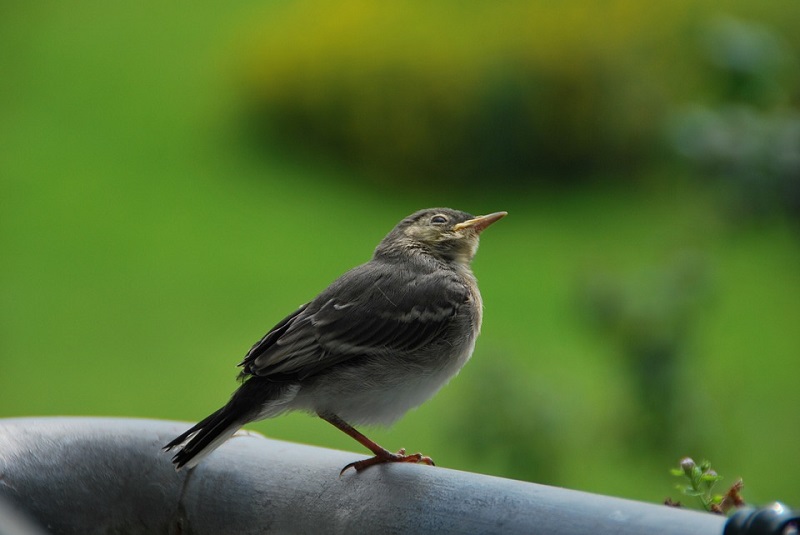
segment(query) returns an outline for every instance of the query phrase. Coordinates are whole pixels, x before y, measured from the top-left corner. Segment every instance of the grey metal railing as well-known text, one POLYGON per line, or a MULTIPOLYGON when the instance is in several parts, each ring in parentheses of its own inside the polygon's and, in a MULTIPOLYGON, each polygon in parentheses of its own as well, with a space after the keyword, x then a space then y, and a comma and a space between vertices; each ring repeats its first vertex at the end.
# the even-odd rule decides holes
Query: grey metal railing
POLYGON ((339 477, 340 468, 357 458, 356 454, 272 440, 253 433, 234 437, 192 470, 176 472, 161 446, 186 429, 188 423, 130 419, 86 418, 20 418, 0 420, 0 499, 54 533, 240 534, 259 533, 422 533, 675 534, 722 534, 726 519, 715 515, 435 467, 402 464, 377 466, 356 474, 352 470, 339 477))

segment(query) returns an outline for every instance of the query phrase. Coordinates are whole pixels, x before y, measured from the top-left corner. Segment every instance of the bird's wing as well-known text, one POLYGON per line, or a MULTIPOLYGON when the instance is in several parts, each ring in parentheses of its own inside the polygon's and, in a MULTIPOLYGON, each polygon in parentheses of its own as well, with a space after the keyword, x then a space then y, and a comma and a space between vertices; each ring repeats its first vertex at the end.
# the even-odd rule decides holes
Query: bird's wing
POLYGON ((301 379, 354 357, 412 351, 429 343, 443 330, 469 298, 469 289, 456 275, 439 271, 421 274, 397 266, 372 262, 351 270, 336 281, 313 301, 297 310, 277 325, 252 348, 243 361, 244 373, 262 376, 293 376, 301 379))
POLYGON ((287 330, 304 312, 310 303, 305 303, 278 323, 257 342, 253 345, 239 365, 244 367, 244 372, 250 374, 250 368, 253 364, 256 358, 269 351, 287 330))

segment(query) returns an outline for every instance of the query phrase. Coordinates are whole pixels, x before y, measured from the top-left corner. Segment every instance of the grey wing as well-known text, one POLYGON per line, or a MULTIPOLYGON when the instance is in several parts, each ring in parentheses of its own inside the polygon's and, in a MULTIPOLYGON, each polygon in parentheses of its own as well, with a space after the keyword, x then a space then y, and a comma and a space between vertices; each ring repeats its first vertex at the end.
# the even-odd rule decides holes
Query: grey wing
POLYGON ((305 311, 310 303, 306 303, 278 323, 266 334, 257 342, 253 345, 239 365, 244 368, 242 373, 246 375, 253 373, 251 367, 258 357, 268 352, 293 324, 301 314, 305 311))
POLYGON ((243 363, 246 373, 262 376, 290 376, 302 379, 329 367, 353 358, 381 354, 400 354, 413 351, 430 343, 445 329, 469 299, 469 290, 457 278, 435 273, 425 276, 391 272, 368 265, 350 271, 335 282, 315 300, 288 317, 265 336, 248 354, 243 363))

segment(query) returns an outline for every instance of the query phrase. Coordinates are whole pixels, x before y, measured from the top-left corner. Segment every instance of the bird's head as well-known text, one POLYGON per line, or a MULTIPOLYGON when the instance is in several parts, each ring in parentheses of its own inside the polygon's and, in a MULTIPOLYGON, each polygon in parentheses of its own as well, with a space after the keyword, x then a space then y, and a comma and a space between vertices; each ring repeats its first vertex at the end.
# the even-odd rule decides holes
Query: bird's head
POLYGON ((405 218, 384 238, 375 251, 375 258, 384 257, 389 258, 404 254, 427 254, 439 260, 467 265, 473 258, 477 250, 480 233, 491 224, 505 216, 508 212, 499 212, 476 217, 468 213, 448 208, 433 208, 419 211, 405 218))

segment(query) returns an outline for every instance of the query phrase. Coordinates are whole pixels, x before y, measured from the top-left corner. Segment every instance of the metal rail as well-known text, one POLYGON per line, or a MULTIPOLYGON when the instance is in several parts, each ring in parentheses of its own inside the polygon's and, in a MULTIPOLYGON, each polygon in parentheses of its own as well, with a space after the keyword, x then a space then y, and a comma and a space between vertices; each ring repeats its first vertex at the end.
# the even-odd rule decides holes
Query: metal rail
POLYGON ((453 533, 642 534, 722 534, 726 519, 715 515, 441 468, 406 464, 376 466, 358 474, 351 471, 339 477, 341 467, 354 460, 354 454, 267 439, 257 434, 237 435, 192 470, 176 472, 160 447, 188 427, 186 423, 130 419, 86 418, 19 418, 0 420, 0 499, 21 510, 51 533, 237 534, 266 533, 453 533))

